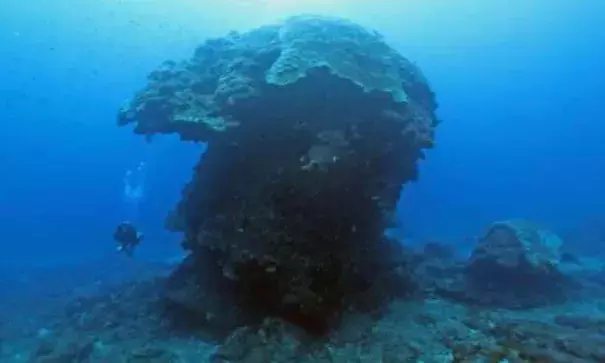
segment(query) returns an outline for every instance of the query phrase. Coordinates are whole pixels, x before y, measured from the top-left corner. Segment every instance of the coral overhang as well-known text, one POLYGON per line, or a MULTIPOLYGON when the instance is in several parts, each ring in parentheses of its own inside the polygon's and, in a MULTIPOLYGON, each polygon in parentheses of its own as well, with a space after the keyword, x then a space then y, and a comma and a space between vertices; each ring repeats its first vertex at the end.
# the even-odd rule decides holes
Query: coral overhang
POLYGON ((179 303, 203 295, 206 301, 186 302, 208 319, 221 319, 230 304, 249 317, 278 316, 316 332, 325 332, 346 309, 376 309, 396 293, 409 291, 404 256, 399 245, 382 237, 403 185, 417 178, 417 164, 425 149, 433 147, 436 122, 434 95, 418 68, 385 43, 380 34, 343 19, 299 15, 282 23, 207 41, 196 50, 192 59, 181 63, 167 62, 149 76, 149 84, 119 113, 119 124, 135 124, 136 134, 178 133, 182 139, 209 142, 207 149, 168 224, 185 234, 184 244, 192 256, 174 278, 179 288, 205 290, 180 294, 179 303), (222 302, 210 304, 212 295, 222 302), (188 278, 197 282, 183 284, 188 278))

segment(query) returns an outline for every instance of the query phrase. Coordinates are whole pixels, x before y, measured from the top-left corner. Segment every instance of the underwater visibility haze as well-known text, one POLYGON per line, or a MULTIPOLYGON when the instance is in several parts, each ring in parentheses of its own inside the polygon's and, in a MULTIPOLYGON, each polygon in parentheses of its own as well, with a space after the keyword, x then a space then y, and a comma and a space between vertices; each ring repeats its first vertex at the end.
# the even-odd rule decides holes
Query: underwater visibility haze
POLYGON ((0 0, 0 88, 2 177, 0 181, 0 362, 604 362, 605 354, 605 132, 602 113, 605 84, 605 1, 510 1, 204 0, 22 1, 0 0))

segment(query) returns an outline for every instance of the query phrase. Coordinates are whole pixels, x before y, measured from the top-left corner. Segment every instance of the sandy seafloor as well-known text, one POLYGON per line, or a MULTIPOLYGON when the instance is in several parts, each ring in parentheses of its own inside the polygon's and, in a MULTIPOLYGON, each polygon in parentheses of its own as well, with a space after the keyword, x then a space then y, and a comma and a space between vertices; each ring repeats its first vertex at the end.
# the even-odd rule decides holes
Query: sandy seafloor
POLYGON ((393 301, 385 315, 377 318, 361 315, 349 317, 339 331, 319 343, 305 337, 295 328, 276 321, 267 320, 266 325, 276 333, 269 335, 262 328, 255 333, 245 327, 232 335, 222 347, 199 333, 174 328, 166 324, 153 305, 162 277, 167 275, 173 266, 115 259, 86 265, 60 268, 40 267, 24 271, 4 270, 0 278, 0 363, 35 362, 57 363, 80 362, 197 362, 368 362, 562 362, 605 362, 605 285, 595 284, 593 297, 541 308, 517 311, 471 307, 432 296, 404 301, 393 301))

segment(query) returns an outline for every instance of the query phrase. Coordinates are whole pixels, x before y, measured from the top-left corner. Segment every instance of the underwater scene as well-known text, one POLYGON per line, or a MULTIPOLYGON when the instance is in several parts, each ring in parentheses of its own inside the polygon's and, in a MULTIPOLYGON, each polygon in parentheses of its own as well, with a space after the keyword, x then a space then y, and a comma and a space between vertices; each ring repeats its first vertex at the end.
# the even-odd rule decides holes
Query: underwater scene
POLYGON ((550 363, 605 363, 605 0, 374 0, 0 0, 0 161, 0 363, 550 363))

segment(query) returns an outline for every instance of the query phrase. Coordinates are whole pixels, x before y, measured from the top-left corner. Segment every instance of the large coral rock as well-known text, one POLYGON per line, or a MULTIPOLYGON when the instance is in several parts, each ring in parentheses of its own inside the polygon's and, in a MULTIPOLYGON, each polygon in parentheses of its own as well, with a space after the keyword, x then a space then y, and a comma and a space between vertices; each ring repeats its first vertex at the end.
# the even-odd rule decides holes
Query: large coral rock
MULTIPOLYGON (((169 219, 170 227, 185 234, 183 245, 195 256, 188 261, 213 261, 179 271, 177 279, 196 281, 191 275, 215 277, 214 286, 247 313, 260 317, 276 315, 313 331, 325 331, 347 309, 374 309, 398 292, 407 290, 404 254, 397 244, 381 237, 396 204, 403 184, 417 178, 417 161, 423 157, 423 150, 434 146, 436 99, 418 68, 385 43, 380 35, 346 20, 302 15, 278 24, 207 41, 196 50, 192 59, 180 63, 168 62, 150 75, 148 84, 119 113, 119 125, 134 124, 134 132, 148 136, 158 133, 177 133, 185 140, 207 141, 209 145, 179 203, 169 219)), ((167 293, 181 305, 212 310, 211 304, 195 302, 205 296, 193 283, 173 283, 179 293, 167 293), (197 291, 182 291, 189 286, 197 291)), ((198 311, 199 316, 221 316, 222 312, 198 311)))
POLYGON ((541 296, 554 296, 559 289, 562 276, 560 269, 562 240, 554 233, 531 222, 523 220, 507 220, 492 224, 485 235, 477 244, 467 264, 467 275, 474 289, 495 294, 513 300, 541 296))

